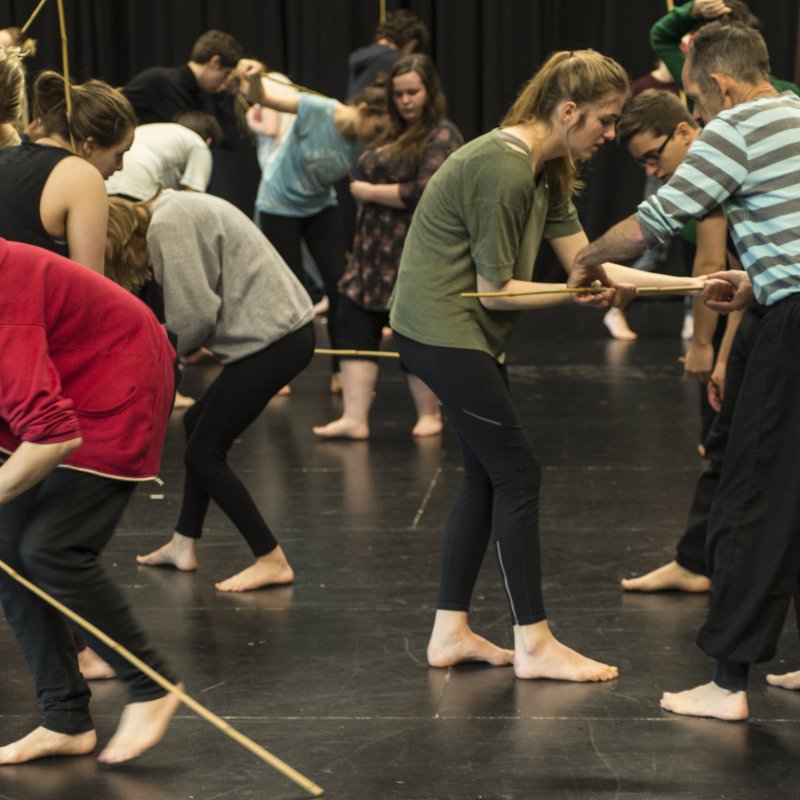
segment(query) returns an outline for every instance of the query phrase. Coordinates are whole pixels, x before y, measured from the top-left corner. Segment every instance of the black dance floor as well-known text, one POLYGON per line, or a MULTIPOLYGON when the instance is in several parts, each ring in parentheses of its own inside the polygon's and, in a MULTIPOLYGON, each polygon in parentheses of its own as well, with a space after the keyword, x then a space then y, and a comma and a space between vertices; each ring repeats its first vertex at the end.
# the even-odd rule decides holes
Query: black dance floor
MULTIPOLYGON (((163 543, 175 523, 181 488, 181 427, 177 414, 171 423, 163 468, 164 490, 139 489, 106 560, 147 630, 196 699, 326 789, 326 796, 338 800, 627 800, 797 799, 800 741, 800 695, 764 685, 764 673, 800 667, 800 652, 792 616, 775 663, 754 668, 748 724, 675 717, 658 708, 662 690, 681 690, 710 679, 712 666, 692 642, 708 605, 706 595, 625 595, 617 581, 668 561, 684 521, 699 463, 695 448, 699 428, 696 387, 680 379, 680 302, 644 302, 629 313, 642 338, 633 344, 609 341, 597 312, 571 306, 527 316, 516 334, 510 360, 515 397, 544 469, 542 532, 546 600, 552 628, 568 644, 621 668, 620 680, 602 685, 518 681, 510 669, 473 666, 444 670, 428 669, 424 651, 435 605, 441 528, 460 479, 459 450, 450 433, 433 440, 412 441, 412 404, 395 363, 383 364, 369 442, 317 442, 309 429, 338 415, 339 401, 327 394, 327 360, 320 356, 295 384, 293 397, 275 399, 233 450, 231 458, 276 532, 298 576, 294 586, 237 595, 218 595, 212 585, 249 562, 247 547, 216 508, 210 511, 195 575, 135 566, 134 555, 163 543)), ((0 768, 1 800, 287 800, 308 795, 193 713, 181 708, 162 745, 127 766, 106 769, 89 756, 0 768)), ((15 740, 39 723, 28 675, 5 624, 0 624, 0 737, 15 740)), ((474 599, 473 622, 477 631, 511 647, 510 620, 494 559, 488 558, 474 599)), ((111 735, 125 698, 120 683, 95 682, 93 708, 101 745, 111 735)), ((195 394, 214 376, 214 366, 189 367, 183 390, 195 394)))

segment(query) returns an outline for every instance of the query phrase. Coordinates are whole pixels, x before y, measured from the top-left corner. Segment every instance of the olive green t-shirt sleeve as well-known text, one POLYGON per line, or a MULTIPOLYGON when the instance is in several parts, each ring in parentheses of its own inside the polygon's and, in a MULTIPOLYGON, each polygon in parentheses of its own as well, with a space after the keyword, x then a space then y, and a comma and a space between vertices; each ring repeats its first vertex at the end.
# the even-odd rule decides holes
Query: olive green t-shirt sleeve
POLYGON ((485 279, 497 283, 502 283, 512 278, 521 243, 533 201, 533 180, 530 171, 520 170, 519 158, 528 159, 508 148, 508 152, 478 165, 471 177, 465 174, 465 183, 468 187, 464 205, 470 253, 476 272, 485 279))
POLYGON ((542 236, 547 239, 555 239, 580 233, 583 229, 578 217, 577 211, 571 199, 551 202, 547 213, 547 217, 542 236))

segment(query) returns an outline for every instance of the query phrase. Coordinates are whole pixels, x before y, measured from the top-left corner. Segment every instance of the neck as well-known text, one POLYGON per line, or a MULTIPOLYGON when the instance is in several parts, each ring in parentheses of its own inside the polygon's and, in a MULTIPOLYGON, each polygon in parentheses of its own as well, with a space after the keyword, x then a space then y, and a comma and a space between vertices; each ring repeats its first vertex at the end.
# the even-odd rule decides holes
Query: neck
POLYGON ((730 95, 735 105, 753 100, 762 97, 777 96, 779 93, 768 80, 763 80, 756 83, 740 83, 731 88, 730 95))
POLYGON ((384 37, 383 37, 375 41, 377 44, 382 45, 394 50, 398 49, 397 45, 384 37))
POLYGON ((563 139, 555 128, 537 120, 532 122, 508 127, 504 129, 527 144, 531 151, 531 162, 534 173, 538 174, 546 162, 566 155, 566 150, 563 139))
POLYGON ((357 138, 356 127, 356 122, 358 114, 357 109, 352 106, 342 104, 338 104, 335 109, 334 114, 334 122, 337 130, 341 136, 349 141, 353 141, 357 138))
POLYGON ((39 139, 37 143, 47 144, 60 147, 72 151, 71 143, 57 134, 47 134, 47 135, 39 139))

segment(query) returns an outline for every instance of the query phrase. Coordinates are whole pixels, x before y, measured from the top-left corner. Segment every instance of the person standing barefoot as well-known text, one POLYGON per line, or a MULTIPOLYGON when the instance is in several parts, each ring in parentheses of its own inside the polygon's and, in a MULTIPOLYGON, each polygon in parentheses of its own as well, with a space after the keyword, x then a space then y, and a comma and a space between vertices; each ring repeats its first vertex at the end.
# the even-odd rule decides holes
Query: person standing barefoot
POLYGON ((166 191, 151 201, 135 204, 118 197, 110 200, 106 269, 108 276, 128 287, 152 279, 163 289, 167 328, 177 335, 177 351, 182 354, 204 346, 222 363, 222 371, 200 399, 183 414, 186 439, 184 490, 178 522, 168 543, 136 560, 144 566, 170 566, 185 572, 197 569, 196 549, 210 501, 214 500, 247 541, 255 560, 242 570, 215 585, 219 591, 238 592, 291 583, 295 577, 283 551, 244 484, 228 465, 227 455, 234 442, 258 416, 272 397, 303 370, 314 354, 313 307, 303 287, 258 228, 232 204, 204 193, 166 191))
MULTIPOLYGON (((571 199, 577 187, 576 162, 588 160, 604 142, 614 140, 616 123, 629 90, 627 74, 616 62, 594 51, 555 52, 526 85, 500 127, 455 151, 432 177, 419 202, 407 236, 391 305, 391 323, 402 362, 437 394, 461 443, 465 478, 447 522, 437 610, 427 652, 430 666, 447 667, 472 660, 514 668, 517 678, 607 682, 619 676, 617 668, 590 659, 558 642, 549 628, 542 595, 538 526, 540 464, 525 436, 509 388, 505 353, 518 311, 567 302, 568 294, 461 299, 460 292, 531 291, 545 286, 531 282, 534 261, 542 239, 546 237, 566 270, 587 241, 571 199), (491 537, 512 614, 514 651, 500 647, 473 633, 468 618, 471 594, 491 537)), ((651 279, 636 270, 607 264, 613 276, 634 284, 651 279)), ((604 306, 629 300, 630 290, 613 286, 596 303, 604 306)))
MULTIPOLYGON (((0 467, 0 559, 111 637, 161 675, 175 680, 136 624, 121 593, 106 574, 99 560, 138 482, 155 479, 174 388, 173 353, 161 324, 144 304, 97 273, 45 249, 0 239, 0 374, 0 448, 9 455, 0 467)), ((15 764, 46 757, 88 754, 95 748, 96 736, 89 709, 90 691, 79 669, 72 631, 65 617, 3 572, 0 578, 0 603, 32 673, 44 724, 20 739, 0 748, 0 764, 15 764)), ((137 757, 161 741, 179 702, 117 653, 87 632, 82 635, 126 685, 130 695, 115 735, 98 758, 111 764, 137 757)))

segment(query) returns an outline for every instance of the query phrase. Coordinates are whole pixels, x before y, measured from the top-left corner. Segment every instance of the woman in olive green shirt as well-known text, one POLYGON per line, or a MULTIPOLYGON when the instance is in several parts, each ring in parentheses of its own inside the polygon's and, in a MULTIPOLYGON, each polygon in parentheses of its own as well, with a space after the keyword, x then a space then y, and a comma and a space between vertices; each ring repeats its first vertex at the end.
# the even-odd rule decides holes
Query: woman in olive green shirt
MULTIPOLYGON (((520 296, 468 299, 458 296, 465 291, 519 291, 553 287, 530 282, 540 241, 546 237, 567 271, 578 251, 588 243, 571 200, 578 186, 575 168, 615 135, 615 125, 628 93, 628 76, 616 62, 594 51, 555 52, 525 87, 500 127, 454 152, 430 181, 419 203, 407 237, 393 298, 391 322, 403 363, 438 395, 463 448, 464 482, 447 522, 438 608, 428 649, 429 664, 444 667, 470 660, 513 666, 518 677, 600 682, 618 677, 617 669, 584 656, 560 643, 549 630, 542 598, 538 528, 540 465, 525 437, 508 388, 504 351, 519 311, 568 301, 568 295, 520 296), (470 596, 491 537, 512 612, 515 650, 506 650, 473 633, 468 622, 470 596)), ((595 301, 598 305, 623 302, 631 293, 612 281, 641 282, 639 271, 607 264, 608 292, 595 301)), ((674 279, 647 274, 647 283, 669 283, 674 279)))

